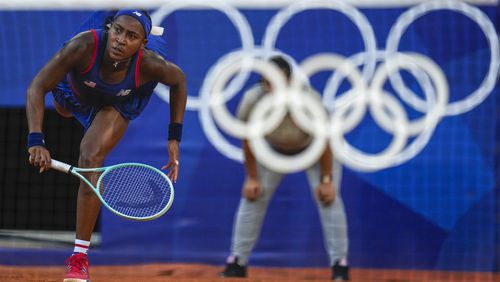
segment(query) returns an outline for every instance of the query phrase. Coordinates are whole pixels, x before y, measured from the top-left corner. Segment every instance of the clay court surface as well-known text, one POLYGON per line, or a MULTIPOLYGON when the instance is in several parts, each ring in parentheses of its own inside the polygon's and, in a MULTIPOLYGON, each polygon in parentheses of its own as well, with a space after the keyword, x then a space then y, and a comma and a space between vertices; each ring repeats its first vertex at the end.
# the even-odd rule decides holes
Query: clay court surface
MULTIPOLYGON (((254 267, 250 269, 248 278, 218 278, 217 275, 223 267, 200 264, 148 264, 146 265, 116 266, 91 266, 91 282, 98 282, 131 281, 129 282, 152 281, 200 282, 223 281, 229 282, 246 281, 252 282, 293 281, 329 281, 330 270, 322 268, 272 268, 254 267)), ((449 281, 479 281, 483 282, 492 281, 500 281, 500 275, 488 273, 456 272, 411 271, 358 269, 352 269, 351 276, 351 281, 380 281, 395 282, 418 281, 426 282, 449 281)), ((36 267, 0 266, 0 282, 21 281, 56 281, 61 282, 64 271, 64 267, 36 267)))

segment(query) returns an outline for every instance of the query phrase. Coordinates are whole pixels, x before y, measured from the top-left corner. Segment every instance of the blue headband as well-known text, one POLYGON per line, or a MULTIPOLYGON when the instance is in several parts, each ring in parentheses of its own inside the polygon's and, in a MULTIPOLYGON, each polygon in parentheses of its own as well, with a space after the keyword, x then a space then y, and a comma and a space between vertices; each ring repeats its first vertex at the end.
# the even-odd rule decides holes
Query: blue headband
POLYGON ((139 21, 143 27, 145 32, 146 37, 148 37, 150 33, 152 28, 152 24, 148 17, 142 11, 138 10, 132 10, 122 9, 124 10, 120 10, 115 14, 114 19, 115 19, 122 15, 127 15, 132 17, 139 21))

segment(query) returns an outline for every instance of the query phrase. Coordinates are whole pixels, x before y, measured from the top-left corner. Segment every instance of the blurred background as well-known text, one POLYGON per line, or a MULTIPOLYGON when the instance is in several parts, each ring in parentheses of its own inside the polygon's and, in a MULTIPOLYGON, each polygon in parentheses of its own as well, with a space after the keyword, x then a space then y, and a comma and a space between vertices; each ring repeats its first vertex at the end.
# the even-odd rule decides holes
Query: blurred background
MULTIPOLYGON (((412 159, 398 166, 374 172, 363 172, 347 166, 344 171, 342 190, 349 226, 349 262, 355 268, 407 269, 500 272, 499 153, 500 146, 498 65, 492 67, 493 40, 498 48, 498 1, 466 1, 467 11, 479 15, 483 26, 496 26, 495 37, 487 36, 476 19, 453 9, 438 9, 424 13, 409 23, 400 40, 398 50, 422 54, 432 59, 444 71, 449 87, 450 103, 464 100, 480 88, 490 73, 496 77, 484 98, 460 114, 444 116, 437 126, 428 144, 412 159)), ((185 117, 181 154, 180 178, 175 186, 175 201, 169 213, 156 220, 144 223, 126 221, 102 209, 92 253, 93 263, 194 262, 222 265, 229 250, 233 219, 239 199, 244 173, 243 167, 235 156, 220 149, 221 145, 209 137, 200 111, 208 106, 199 101, 200 90, 208 72, 224 55, 243 47, 240 32, 225 12, 211 7, 192 7, 188 5, 161 18, 168 49, 168 59, 183 68, 188 82, 189 102, 185 117)), ((0 265, 60 264, 71 250, 75 223, 77 179, 51 171, 39 175, 35 169, 28 166, 26 145, 27 127, 24 107, 27 86, 40 69, 95 9, 113 8, 112 1, 100 4, 72 1, 1 1, 0 12, 0 265)), ((292 173, 285 178, 270 205, 259 242, 251 258, 251 265, 301 267, 326 267, 328 263, 316 208, 313 203, 304 173, 292 173)), ((361 33, 350 17, 337 9, 315 7, 301 11, 291 17, 279 31, 274 47, 299 62, 319 53, 327 52, 349 57, 367 50, 361 33)), ((162 89, 154 95, 142 115, 131 123, 125 136, 109 157, 106 163, 141 162, 160 167, 167 161, 166 144, 169 119, 169 106, 162 89)), ((76 121, 59 117, 53 108, 51 95, 46 96, 47 111, 44 126, 47 145, 53 157, 72 164, 77 164, 79 143, 84 131, 76 121)), ((403 14, 424 1, 346 1, 368 20, 374 32, 377 50, 385 50, 389 34, 403 14)), ((249 23, 254 46, 261 46, 271 19, 295 1, 224 1, 249 23)), ((368 115, 345 138, 360 150, 373 153, 382 151, 393 138, 368 115)), ((331 71, 311 77, 311 84, 322 94, 331 71)), ((402 74, 406 84, 418 94, 423 88, 407 72, 402 74)), ((163 1, 138 1, 154 15, 163 1)), ((241 141, 216 128, 224 141, 237 148, 241 141)), ((424 115, 399 99, 411 118, 417 118, 424 115)), ((232 113, 243 95, 239 92, 227 104, 232 113)), ((341 82, 339 94, 351 87, 348 82, 341 82)), ((254 74, 240 91, 258 80, 254 74)), ((388 81, 384 87, 391 93, 396 93, 388 81)))

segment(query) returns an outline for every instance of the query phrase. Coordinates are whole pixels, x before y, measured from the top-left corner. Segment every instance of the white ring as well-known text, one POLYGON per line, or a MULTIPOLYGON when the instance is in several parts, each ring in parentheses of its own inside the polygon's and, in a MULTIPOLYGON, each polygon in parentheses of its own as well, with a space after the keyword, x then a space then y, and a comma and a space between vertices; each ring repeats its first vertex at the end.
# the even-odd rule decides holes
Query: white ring
POLYGON ((340 12, 346 16, 356 25, 360 32, 365 46, 365 49, 368 54, 363 72, 363 76, 367 82, 375 71, 376 65, 376 47, 377 49, 376 38, 372 26, 364 14, 354 7, 342 1, 320 0, 301 0, 293 3, 278 12, 271 20, 266 29, 262 45, 265 49, 270 51, 278 48, 275 47, 277 38, 280 31, 288 20, 293 16, 298 13, 308 9, 323 8, 334 10, 340 12))
MULTIPOLYGON (((190 7, 208 7, 219 11, 225 14, 229 18, 236 28, 240 35, 243 50, 250 51, 254 45, 254 38, 249 24, 245 17, 235 8, 222 1, 218 0, 204 1, 206 0, 190 0, 188 1, 169 1, 162 6, 151 15, 153 25, 160 26, 162 21, 170 14, 179 9, 190 7)), ((164 85, 159 83, 155 89, 155 91, 160 98, 169 103, 169 88, 164 85)), ((189 110, 199 110, 201 106, 201 99, 197 97, 188 96, 186 108, 189 110)), ((233 80, 233 84, 231 89, 241 88, 246 80, 248 74, 242 72, 238 77, 238 79, 233 80)))
MULTIPOLYGON (((241 138, 247 138, 253 134, 266 134, 271 132, 275 129, 286 114, 286 109, 285 76, 276 66, 269 62, 260 59, 256 59, 252 56, 242 52, 243 57, 235 58, 231 58, 231 64, 226 66, 221 71, 214 74, 217 78, 214 82, 212 87, 209 91, 211 96, 210 105, 213 111, 215 121, 220 127, 233 136, 241 138), (233 74, 237 73, 241 69, 247 70, 249 69, 258 71, 267 78, 273 87, 273 91, 269 96, 273 109, 264 121, 264 116, 259 120, 254 119, 252 123, 245 123, 240 120, 233 117, 225 105, 224 88, 227 82, 232 78, 233 74)), ((235 56, 240 55, 234 52, 235 56)))
MULTIPOLYGON (((496 83, 500 68, 500 54, 499 40, 494 26, 487 16, 479 9, 463 2, 445 0, 447 1, 433 1, 425 2, 408 10, 401 15, 391 30, 387 39, 386 48, 386 55, 388 59, 397 52, 400 40, 406 28, 418 18, 431 11, 446 9, 461 13, 477 23, 486 36, 490 46, 490 64, 488 72, 480 87, 463 100, 449 103, 446 108, 445 115, 456 115, 464 113, 471 110, 485 100, 492 91, 496 83)), ((405 87, 401 77, 397 72, 390 79, 393 86, 398 92, 403 100, 411 105, 416 109, 422 112, 427 112, 426 103, 421 102, 416 98, 412 91, 405 87)))
MULTIPOLYGON (((429 110, 424 117, 418 118, 411 122, 408 129, 411 136, 417 135, 429 127, 435 127, 444 114, 448 100, 448 84, 445 76, 440 67, 430 59, 422 55, 414 53, 399 53, 389 58, 380 66, 374 76, 371 86, 372 89, 383 89, 386 80, 399 69, 406 69, 414 74, 416 69, 423 70, 429 75, 437 90, 436 93, 426 93, 426 97, 430 97, 435 98, 431 95, 438 95, 435 99, 436 103, 429 110)), ((392 133, 394 130, 391 119, 384 111, 381 107, 372 107, 374 117, 385 131, 392 133)), ((380 105, 381 96, 375 95, 381 91, 373 91, 370 97, 372 100, 371 106, 380 105)))
MULTIPOLYGON (((302 104, 288 107, 292 113, 297 110, 301 111, 300 106, 304 108, 313 116, 312 120, 309 124, 308 130, 303 130, 309 133, 313 133, 314 138, 311 144, 309 144, 305 150, 295 155, 284 155, 274 151, 266 140, 262 131, 257 134, 252 135, 249 139, 249 145, 256 158, 266 167, 274 171, 282 173, 287 173, 299 171, 311 166, 316 162, 324 151, 327 144, 326 125, 328 120, 325 109, 319 99, 315 100, 309 93, 293 94, 291 93, 296 90, 290 89, 288 93, 296 97, 301 96, 302 104)), ((250 122, 263 119, 269 111, 273 109, 273 104, 262 99, 255 106, 250 116, 250 122)), ((294 103, 294 100, 288 100, 289 103, 294 103)), ((295 120, 293 114, 291 119, 295 120)))

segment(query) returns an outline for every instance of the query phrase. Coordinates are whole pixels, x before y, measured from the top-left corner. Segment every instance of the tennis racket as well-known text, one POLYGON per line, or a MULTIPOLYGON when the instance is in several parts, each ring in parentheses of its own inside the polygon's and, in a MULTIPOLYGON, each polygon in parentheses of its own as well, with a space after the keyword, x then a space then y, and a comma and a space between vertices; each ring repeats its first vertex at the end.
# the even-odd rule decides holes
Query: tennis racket
POLYGON ((161 171, 153 167, 144 164, 136 163, 125 163, 99 168, 80 168, 52 159, 50 165, 53 169, 76 176, 86 183, 93 191, 97 196, 105 207, 115 214, 128 219, 142 221, 148 221, 159 217, 165 213, 171 206, 174 198, 174 188, 169 178, 161 171), (101 173, 95 186, 84 176, 80 173, 101 173))

